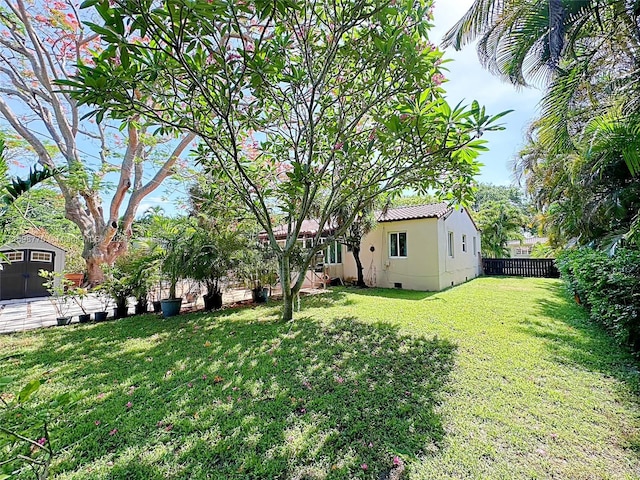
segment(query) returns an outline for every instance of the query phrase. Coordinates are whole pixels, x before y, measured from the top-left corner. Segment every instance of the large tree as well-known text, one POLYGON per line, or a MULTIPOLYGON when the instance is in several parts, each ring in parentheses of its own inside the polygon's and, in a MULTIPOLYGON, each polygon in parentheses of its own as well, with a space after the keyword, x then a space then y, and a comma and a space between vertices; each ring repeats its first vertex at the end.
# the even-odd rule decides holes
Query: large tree
POLYGON ((88 0, 102 16, 104 25, 95 28, 111 46, 90 65, 82 65, 77 80, 65 83, 83 103, 96 105, 98 116, 107 112, 123 120, 135 114, 162 126, 164 131, 190 131, 202 139, 198 157, 211 173, 231 182, 261 226, 278 258, 283 299, 283 320, 292 319, 293 301, 304 280, 304 271, 322 248, 321 237, 331 230, 329 241, 341 238, 363 205, 384 192, 414 185, 422 191, 432 188, 458 199, 469 199, 469 184, 479 168, 475 158, 483 142, 477 139, 486 129, 499 128, 476 102, 471 108, 449 107, 442 95, 441 53, 427 41, 431 2, 427 0, 377 0, 293 2, 288 0, 243 2, 170 0, 159 2, 88 0), (315 212, 319 228, 310 248, 305 251, 296 275, 291 269, 302 222, 315 212), (340 208, 349 202, 353 214, 340 225, 334 225, 340 208), (287 232, 284 243, 276 240, 277 227, 287 232), (148 38, 142 43, 135 36, 148 38))
POLYGON ((545 220, 558 240, 573 236, 586 243, 630 232, 640 233, 637 196, 640 167, 640 149, 638 145, 640 118, 637 114, 640 96, 637 74, 640 64, 640 9, 637 2, 622 0, 550 0, 535 2, 520 0, 477 0, 465 15, 446 35, 445 44, 459 48, 477 38, 479 59, 489 70, 519 86, 541 80, 546 89, 541 105, 541 115, 534 123, 529 141, 516 165, 517 172, 522 175, 529 191, 543 211, 545 220))
POLYGON ((57 175, 55 179, 65 199, 67 217, 79 227, 84 241, 84 256, 90 282, 97 283, 102 279, 101 264, 110 263, 126 249, 126 241, 112 241, 118 231, 123 232, 122 239, 126 239, 141 200, 152 192, 173 172, 179 156, 189 147, 195 135, 188 133, 168 145, 165 152, 153 155, 162 139, 150 141, 143 123, 133 115, 122 134, 106 125, 85 120, 77 101, 59 89, 54 83, 76 73, 76 62, 90 61, 91 53, 100 49, 99 37, 84 26, 83 22, 92 19, 86 12, 81 16, 78 6, 71 0, 32 3, 24 0, 3 0, 0 9, 0 116, 13 131, 27 143, 42 166, 66 165, 66 173, 57 175), (107 207, 103 208, 102 199, 107 190, 113 194, 107 207))

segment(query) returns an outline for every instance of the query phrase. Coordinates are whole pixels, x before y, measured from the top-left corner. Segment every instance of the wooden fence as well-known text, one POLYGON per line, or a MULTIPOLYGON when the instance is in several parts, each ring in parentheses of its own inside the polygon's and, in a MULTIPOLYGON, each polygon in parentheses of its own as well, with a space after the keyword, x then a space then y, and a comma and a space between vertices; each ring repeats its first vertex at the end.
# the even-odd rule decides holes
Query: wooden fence
POLYGON ((552 278, 559 278, 559 272, 556 266, 554 259, 513 259, 505 258, 497 259, 483 258, 483 271, 486 276, 514 276, 529 277, 552 278))

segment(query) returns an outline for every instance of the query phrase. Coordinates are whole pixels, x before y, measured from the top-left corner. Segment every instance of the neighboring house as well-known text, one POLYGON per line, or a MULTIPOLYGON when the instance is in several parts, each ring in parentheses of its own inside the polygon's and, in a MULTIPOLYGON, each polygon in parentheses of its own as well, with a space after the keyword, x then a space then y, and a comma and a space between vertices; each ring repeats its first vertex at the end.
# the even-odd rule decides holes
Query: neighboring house
POLYGON ((37 275, 40 269, 60 272, 64 270, 66 252, 61 248, 47 241, 33 233, 28 233, 21 236, 13 243, 0 248, 9 261, 2 261, 0 273, 0 300, 19 299, 45 296, 49 295, 43 285, 44 279, 37 275))
POLYGON ((548 238, 544 237, 529 237, 522 240, 511 240, 507 242, 507 247, 509 250, 509 258, 531 258, 531 254, 535 246, 539 244, 548 244, 548 238))
MULTIPOLYGON (((429 291, 438 291, 474 278, 481 274, 480 249, 480 232, 466 209, 449 207, 446 203, 432 204, 389 209, 385 214, 378 214, 378 224, 362 241, 360 254, 366 283, 371 286, 429 291)), ((352 280, 358 276, 352 252, 347 251, 347 247, 334 240, 325 250, 324 263, 316 269, 332 279, 352 280)), ((315 235, 319 224, 313 220, 304 220, 298 242, 304 247, 315 235)), ((280 226, 274 232, 279 239, 286 239, 286 230, 280 226)), ((312 275, 308 275, 307 286, 318 282, 312 275)), ((330 228, 324 233, 328 236, 332 233, 330 228)))

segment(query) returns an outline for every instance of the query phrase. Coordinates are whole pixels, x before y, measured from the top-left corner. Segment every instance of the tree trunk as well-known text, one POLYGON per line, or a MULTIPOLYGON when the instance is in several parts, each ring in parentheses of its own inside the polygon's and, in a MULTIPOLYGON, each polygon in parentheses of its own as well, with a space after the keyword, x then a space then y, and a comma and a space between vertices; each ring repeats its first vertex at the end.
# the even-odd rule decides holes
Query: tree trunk
POLYGON ((293 319, 294 297, 291 286, 291 274, 289 252, 283 252, 283 253, 280 259, 280 280, 282 291, 282 299, 283 303, 282 318, 283 321, 288 321, 293 319))
POLYGON ((357 286, 363 288, 367 287, 367 286, 364 280, 363 267, 360 257, 360 247, 352 246, 352 253, 356 264, 357 270, 357 286))
POLYGON ((92 239, 83 234, 84 238, 84 245, 83 258, 85 259, 87 267, 87 281, 90 287, 93 287, 100 284, 104 281, 104 274, 101 267, 104 264, 112 265, 116 258, 125 253, 127 249, 127 242, 121 241, 117 242, 97 243, 92 239))

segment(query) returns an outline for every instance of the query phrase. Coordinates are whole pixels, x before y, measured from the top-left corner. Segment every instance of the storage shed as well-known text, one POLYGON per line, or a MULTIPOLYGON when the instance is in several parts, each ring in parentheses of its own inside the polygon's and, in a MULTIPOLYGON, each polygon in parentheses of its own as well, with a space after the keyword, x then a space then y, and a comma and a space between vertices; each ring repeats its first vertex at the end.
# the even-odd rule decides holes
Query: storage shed
POLYGON ((0 247, 0 251, 8 258, 2 261, 0 273, 0 300, 6 300, 48 296, 48 292, 43 286, 45 280, 38 275, 40 269, 59 272, 64 270, 66 252, 61 248, 32 233, 26 233, 18 238, 15 243, 0 247))

